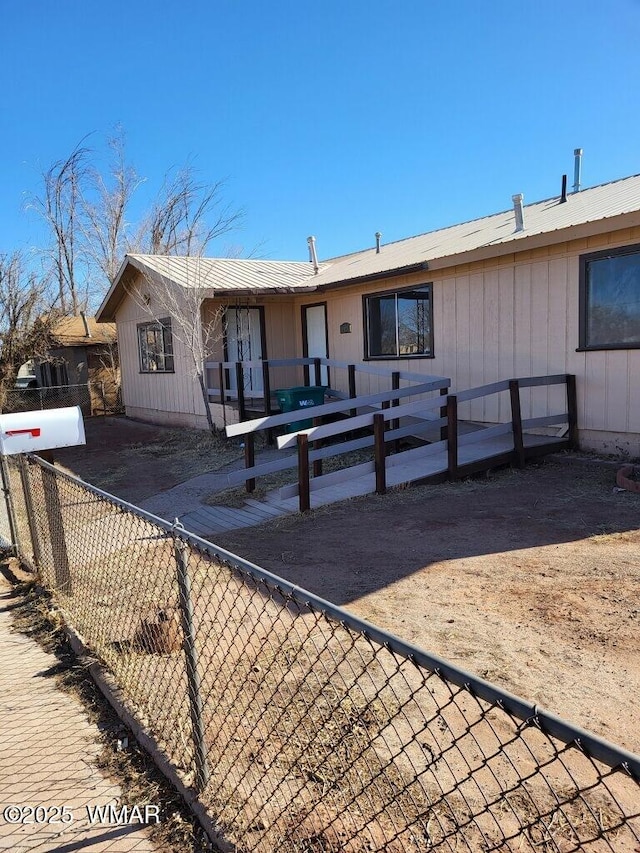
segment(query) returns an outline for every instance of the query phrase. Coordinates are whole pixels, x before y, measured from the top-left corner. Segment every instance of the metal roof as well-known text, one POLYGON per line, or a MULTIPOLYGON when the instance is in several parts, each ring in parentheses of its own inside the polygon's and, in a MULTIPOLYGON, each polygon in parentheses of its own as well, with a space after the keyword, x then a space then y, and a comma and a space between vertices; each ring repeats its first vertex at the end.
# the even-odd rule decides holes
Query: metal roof
POLYGON ((503 212, 383 245, 378 254, 375 248, 328 260, 313 279, 313 283, 318 287, 340 283, 353 279, 389 272, 449 258, 483 248, 496 247, 496 254, 503 254, 498 248, 508 246, 508 251, 516 251, 519 243, 531 237, 559 231, 575 226, 607 219, 640 210, 640 174, 573 193, 562 203, 559 196, 524 206, 524 230, 516 232, 513 208, 503 212))
POLYGON ((170 256, 133 254, 126 257, 135 266, 157 274, 187 288, 206 288, 217 292, 234 291, 287 292, 313 289, 313 283, 307 280, 315 277, 312 263, 279 261, 170 256))
POLYGON ((514 208, 499 213, 382 245, 379 254, 374 247, 347 255, 325 260, 315 275, 312 263, 304 262, 168 256, 135 254, 127 255, 115 280, 97 313, 98 321, 114 320, 118 304, 123 295, 122 278, 130 265, 144 272, 152 272, 184 287, 202 287, 218 293, 288 293, 309 291, 392 274, 400 274, 423 268, 445 267, 479 257, 498 256, 534 245, 532 238, 538 238, 537 245, 548 235, 548 243, 571 239, 567 229, 590 223, 602 223, 595 232, 625 225, 621 222, 608 224, 607 220, 640 212, 640 174, 568 194, 564 203, 559 196, 524 206, 524 229, 516 231, 514 208))

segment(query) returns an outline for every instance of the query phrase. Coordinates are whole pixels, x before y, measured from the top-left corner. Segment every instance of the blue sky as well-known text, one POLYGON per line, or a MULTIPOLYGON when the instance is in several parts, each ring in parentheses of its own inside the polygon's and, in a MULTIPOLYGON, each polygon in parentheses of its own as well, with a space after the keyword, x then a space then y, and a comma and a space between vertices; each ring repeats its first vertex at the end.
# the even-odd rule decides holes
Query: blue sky
POLYGON ((0 160, 2 171, 0 202, 0 251, 38 244, 43 232, 33 212, 24 211, 25 199, 39 189, 39 173, 57 159, 66 156, 87 132, 97 143, 119 123, 126 130, 128 157, 147 180, 138 197, 140 210, 159 186, 168 168, 192 159, 204 180, 227 179, 226 200, 247 210, 244 228, 230 240, 265 257, 307 260, 306 236, 315 233, 320 259, 373 245, 376 229, 386 242, 508 208, 513 193, 523 192, 527 203, 558 194, 563 171, 572 183, 574 147, 584 147, 584 185, 592 185, 640 172, 640 1, 634 0, 529 3, 409 0, 322 0, 313 4, 290 0, 186 0, 180 3, 163 0, 112 0, 108 3, 73 0, 0 0, 1 94, 0 160))

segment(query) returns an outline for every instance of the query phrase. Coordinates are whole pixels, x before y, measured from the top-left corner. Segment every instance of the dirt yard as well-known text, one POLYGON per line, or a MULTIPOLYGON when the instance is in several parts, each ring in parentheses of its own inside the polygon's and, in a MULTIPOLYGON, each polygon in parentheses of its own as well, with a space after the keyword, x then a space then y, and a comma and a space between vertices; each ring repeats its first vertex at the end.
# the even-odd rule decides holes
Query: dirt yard
POLYGON ((94 417, 85 420, 86 446, 59 449, 55 453, 56 463, 97 487, 131 502, 136 503, 200 474, 217 470, 229 463, 242 457, 243 452, 238 442, 228 442, 222 438, 213 437, 205 431, 177 429, 151 425, 121 417, 94 417))
POLYGON ((594 463, 549 462, 523 471, 504 470, 486 478, 452 485, 426 486, 387 496, 361 499, 316 512, 308 518, 290 518, 280 524, 231 532, 218 543, 424 648, 442 656, 635 751, 640 751, 640 658, 639 652, 640 602, 640 495, 614 491, 615 467, 594 463))
MULTIPOLYGON (((569 458, 453 484, 419 487, 380 497, 364 498, 216 538, 217 543, 397 634, 636 752, 640 752, 640 639, 640 495, 614 490, 616 464, 569 458)), ((160 455, 131 453, 108 488, 128 500, 142 499, 155 482, 158 491, 172 485, 181 470, 160 455)), ((66 456, 63 464, 91 481, 91 471, 106 470, 115 451, 108 447, 108 437, 120 434, 105 425, 93 448, 66 456)), ((181 469, 193 475, 199 460, 183 460, 181 469)), ((152 440, 162 446, 161 434, 152 440)))

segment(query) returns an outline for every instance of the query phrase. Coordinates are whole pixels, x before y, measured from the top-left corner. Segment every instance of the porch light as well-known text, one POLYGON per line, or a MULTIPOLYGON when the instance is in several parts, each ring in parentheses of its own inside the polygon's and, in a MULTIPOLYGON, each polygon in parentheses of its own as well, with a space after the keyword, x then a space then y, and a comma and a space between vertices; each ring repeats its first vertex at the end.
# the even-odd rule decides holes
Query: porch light
POLYGON ((347 322, 345 322, 340 325, 340 333, 343 334, 351 333, 352 332, 352 328, 351 323, 347 322))

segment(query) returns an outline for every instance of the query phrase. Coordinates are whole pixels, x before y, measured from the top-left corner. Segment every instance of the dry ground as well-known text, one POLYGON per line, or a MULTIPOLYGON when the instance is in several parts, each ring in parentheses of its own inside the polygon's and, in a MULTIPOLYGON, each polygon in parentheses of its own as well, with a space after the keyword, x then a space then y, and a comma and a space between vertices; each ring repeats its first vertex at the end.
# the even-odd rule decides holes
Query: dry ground
POLYGON ((639 652, 640 602, 640 495, 614 491, 616 467, 595 463, 548 462, 522 471, 503 470, 486 478, 449 485, 419 487, 393 495, 360 499, 316 512, 308 518, 292 517, 278 524, 230 532, 218 543, 420 646, 636 751, 640 751, 640 659, 639 652))
POLYGON ((133 503, 138 502, 200 474, 214 471, 242 457, 243 452, 238 441, 233 442, 201 430, 179 429, 152 425, 122 417, 94 417, 85 420, 87 445, 55 450, 56 463, 97 487, 133 503))
MULTIPOLYGON (((217 543, 411 641, 638 752, 640 748, 640 662, 638 632, 640 617, 640 495, 614 491, 616 465, 594 461, 551 461, 519 471, 504 470, 486 478, 449 485, 419 487, 383 497, 364 498, 256 528, 235 531, 216 539, 217 543)), ((166 454, 138 453, 131 449, 125 470, 121 465, 108 489, 133 502, 178 481, 179 472, 204 473, 201 451, 191 458, 184 448, 178 465, 166 454)), ((106 421, 92 423, 92 446, 82 454, 70 454, 63 464, 88 479, 114 462, 114 451, 108 448, 109 438, 143 426, 123 421, 116 432, 106 421)), ((171 448, 161 437, 167 430, 145 427, 158 433, 152 443, 171 448)))

